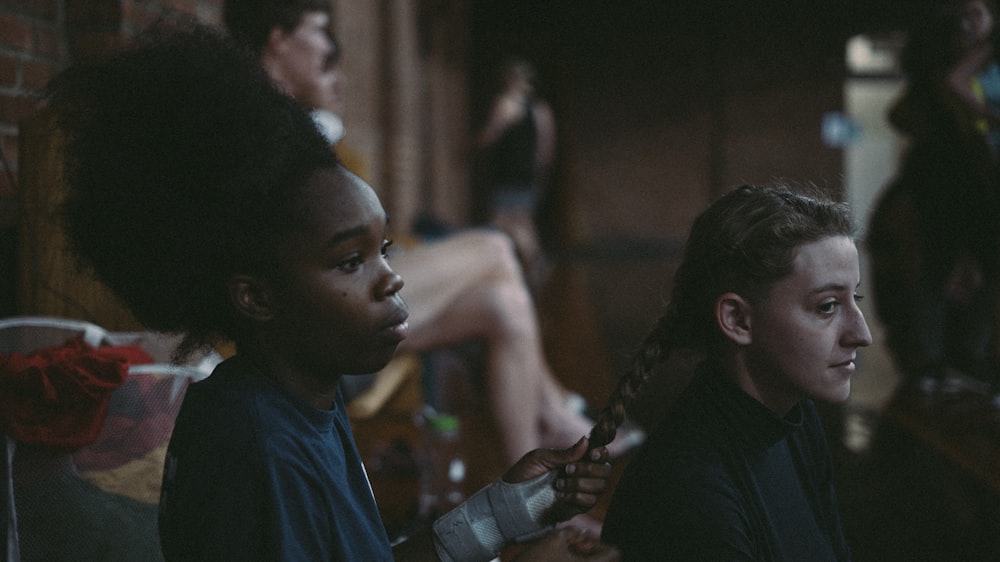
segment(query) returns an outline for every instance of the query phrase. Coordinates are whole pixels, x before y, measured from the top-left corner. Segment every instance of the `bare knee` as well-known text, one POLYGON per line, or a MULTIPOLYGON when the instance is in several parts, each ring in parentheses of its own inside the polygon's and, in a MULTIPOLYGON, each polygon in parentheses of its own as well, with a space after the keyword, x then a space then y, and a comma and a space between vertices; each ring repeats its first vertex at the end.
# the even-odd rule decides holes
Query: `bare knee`
POLYGON ((484 294, 481 304, 481 310, 484 329, 493 332, 494 337, 505 339, 532 338, 537 336, 537 330, 534 303, 527 288, 522 282, 512 283, 494 284, 488 287, 484 294))
POLYGON ((481 259, 488 261, 490 270, 496 280, 507 280, 518 283, 524 283, 523 274, 513 241, 510 236, 503 232, 493 230, 480 229, 469 232, 468 236, 475 237, 475 243, 481 250, 481 259))

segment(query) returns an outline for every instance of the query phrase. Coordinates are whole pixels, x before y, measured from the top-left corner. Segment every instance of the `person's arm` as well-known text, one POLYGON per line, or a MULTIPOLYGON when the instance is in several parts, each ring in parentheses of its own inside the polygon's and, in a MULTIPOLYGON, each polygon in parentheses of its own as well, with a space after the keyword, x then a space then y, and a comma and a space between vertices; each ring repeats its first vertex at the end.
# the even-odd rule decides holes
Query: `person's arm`
POLYGON ((478 135, 476 143, 478 149, 482 150, 494 144, 510 126, 524 115, 523 104, 519 96, 508 93, 503 93, 497 97, 492 107, 488 121, 478 135))
POLYGON ((616 562, 621 560, 621 553, 615 548, 602 542, 597 538, 582 530, 571 528, 559 528, 527 546, 514 558, 514 562, 548 562, 564 560, 568 561, 572 560, 598 562, 616 562))
POLYGON ((537 134, 535 168, 538 184, 543 186, 555 156, 556 144, 556 123, 552 109, 547 103, 539 99, 534 102, 532 111, 537 134))
MULTIPOLYGON (((483 489, 437 521, 432 530, 410 538, 394 547, 395 558, 418 561, 452 560, 455 552, 476 551, 475 557, 485 562, 495 557, 504 546, 516 541, 543 536, 553 524, 589 510, 595 505, 599 496, 607 489, 611 472, 607 450, 603 447, 588 451, 588 441, 585 437, 569 449, 537 449, 526 454, 497 481, 483 489), (480 533, 487 528, 487 537, 480 533)), ((588 555, 579 549, 570 549, 565 554, 582 559, 605 560, 586 556, 604 556, 608 553, 598 548, 588 555)), ((557 548, 549 542, 546 551, 557 548)), ((476 562, 463 555, 462 561, 476 562)))
MULTIPOLYGON (((603 543, 596 537, 580 529, 568 527, 557 529, 536 540, 529 542, 514 553, 514 562, 617 562, 622 559, 620 551, 612 546, 603 543)), ((395 547, 393 551, 395 559, 413 562, 439 562, 433 543, 433 539, 430 532, 414 537, 395 547)))
POLYGON ((992 42, 982 42, 969 50, 950 71, 946 78, 945 86, 950 94, 956 98, 973 117, 985 119, 992 125, 1000 122, 1000 113, 992 107, 973 90, 972 83, 975 76, 994 56, 992 42))

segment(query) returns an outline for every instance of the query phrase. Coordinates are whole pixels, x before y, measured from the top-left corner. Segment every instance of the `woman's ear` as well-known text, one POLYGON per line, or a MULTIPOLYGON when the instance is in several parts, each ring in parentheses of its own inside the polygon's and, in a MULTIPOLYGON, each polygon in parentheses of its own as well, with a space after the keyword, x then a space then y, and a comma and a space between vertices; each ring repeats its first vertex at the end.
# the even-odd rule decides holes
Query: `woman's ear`
POLYGON ((249 275, 234 275, 229 280, 227 285, 230 301, 239 313, 252 320, 261 321, 271 320, 274 312, 272 307, 271 292, 267 285, 257 278, 249 275))
POLYGON ((264 49, 273 53, 278 53, 285 49, 287 43, 287 39, 289 35, 282 27, 276 25, 270 29, 267 35, 267 39, 264 46, 264 49))
POLYGON ((725 337, 738 345, 747 345, 751 343, 751 306, 743 297, 735 293, 729 292, 722 295, 716 300, 715 313, 718 326, 725 337))

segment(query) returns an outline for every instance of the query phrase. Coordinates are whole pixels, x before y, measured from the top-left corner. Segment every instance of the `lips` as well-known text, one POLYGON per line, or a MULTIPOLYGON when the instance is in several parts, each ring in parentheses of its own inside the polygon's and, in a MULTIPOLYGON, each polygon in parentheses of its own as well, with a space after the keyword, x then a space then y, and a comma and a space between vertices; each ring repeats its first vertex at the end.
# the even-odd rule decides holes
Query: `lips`
POLYGON ((389 340, 398 343, 404 340, 408 334, 409 326, 407 321, 408 313, 405 309, 400 309, 389 317, 379 330, 379 334, 389 340))
POLYGON ((856 370, 855 359, 853 358, 837 363, 831 365, 830 368, 842 371, 847 371, 848 373, 852 373, 856 370))

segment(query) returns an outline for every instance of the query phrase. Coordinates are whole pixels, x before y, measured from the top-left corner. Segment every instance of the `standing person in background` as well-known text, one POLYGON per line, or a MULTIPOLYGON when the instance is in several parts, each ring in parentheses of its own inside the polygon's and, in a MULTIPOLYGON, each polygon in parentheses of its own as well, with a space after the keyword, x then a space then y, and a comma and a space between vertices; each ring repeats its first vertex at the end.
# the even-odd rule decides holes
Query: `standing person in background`
POLYGON ((668 365, 655 376, 678 376, 666 361, 683 352, 697 357, 695 376, 674 405, 661 404, 667 413, 622 474, 605 518, 602 539, 620 548, 627 560, 849 561, 833 485, 832 458, 814 400, 840 404, 848 398, 858 348, 870 345, 872 337, 858 304, 859 262, 849 211, 845 205, 780 188, 744 186, 720 198, 695 220, 666 310, 636 353, 633 370, 624 376, 590 437, 594 445, 609 441, 653 370, 668 365))
POLYGON ((341 166, 309 116, 265 74, 257 62, 212 30, 198 30, 143 38, 140 46, 69 67, 50 83, 48 100, 65 139, 67 233, 74 250, 150 329, 184 335, 179 354, 227 339, 236 343, 236 354, 218 365, 209 377, 188 387, 167 450, 160 504, 159 528, 163 553, 167 561, 267 560, 324 561, 454 560, 487 562, 509 542, 545 536, 522 553, 523 560, 615 560, 615 552, 572 530, 548 531, 550 526, 592 507, 611 476, 605 449, 588 450, 586 438, 565 450, 535 450, 487 487, 438 520, 431 529, 391 547, 352 435, 338 381, 343 375, 376 371, 386 365, 409 330, 402 278, 387 264, 387 216, 372 188, 341 166))
POLYGON ((993 18, 985 3, 974 1, 947 3, 936 7, 910 31, 900 64, 908 80, 905 92, 889 110, 889 122, 909 140, 895 176, 880 195, 870 220, 866 242, 870 253, 875 308, 884 325, 887 344, 904 377, 900 390, 930 393, 957 389, 948 371, 953 368, 990 382, 996 393, 1000 370, 997 352, 998 292, 1000 288, 1000 237, 1000 192, 996 164, 986 137, 986 122, 968 108, 976 65, 968 66, 969 54, 987 42, 993 18), (955 94, 956 68, 965 68, 964 97, 955 94))
POLYGON ((512 237, 530 283, 535 286, 544 280, 547 266, 537 226, 539 207, 547 188, 556 148, 556 125, 551 106, 537 94, 535 67, 525 60, 513 58, 504 62, 499 71, 499 88, 494 98, 485 124, 477 136, 476 147, 480 154, 481 171, 479 201, 483 222, 499 228, 512 237))
POLYGON ((980 132, 985 135, 995 164, 1000 154, 1000 67, 996 59, 996 6, 992 0, 966 0, 958 3, 958 13, 961 23, 965 47, 962 54, 947 76, 947 87, 971 116, 978 121, 977 125, 980 132))
MULTIPOLYGON (((407 279, 405 295, 410 304, 410 336, 400 345, 400 352, 424 352, 470 341, 481 341, 485 347, 485 380, 489 406, 503 442, 504 459, 512 463, 528 451, 540 447, 567 446, 589 430, 593 422, 572 406, 574 396, 557 382, 545 357, 536 309, 508 237, 500 233, 478 230, 454 234, 444 240, 406 248, 393 257, 395 269, 407 279)), ((224 20, 232 37, 258 55, 262 66, 276 83, 316 117, 318 110, 335 116, 340 109, 338 49, 330 31, 330 3, 326 0, 231 0, 224 5, 224 20)), ((613 458, 621 455, 642 439, 642 433, 633 429, 608 446, 613 458)))

